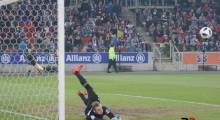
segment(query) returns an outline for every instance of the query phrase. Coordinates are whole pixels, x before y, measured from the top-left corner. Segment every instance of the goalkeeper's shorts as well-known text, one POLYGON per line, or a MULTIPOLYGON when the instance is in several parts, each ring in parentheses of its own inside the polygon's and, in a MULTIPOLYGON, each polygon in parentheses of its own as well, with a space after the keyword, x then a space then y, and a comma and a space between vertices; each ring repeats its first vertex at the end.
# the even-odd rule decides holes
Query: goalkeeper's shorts
POLYGON ((33 60, 27 64, 30 65, 35 66, 36 65, 36 61, 33 60))

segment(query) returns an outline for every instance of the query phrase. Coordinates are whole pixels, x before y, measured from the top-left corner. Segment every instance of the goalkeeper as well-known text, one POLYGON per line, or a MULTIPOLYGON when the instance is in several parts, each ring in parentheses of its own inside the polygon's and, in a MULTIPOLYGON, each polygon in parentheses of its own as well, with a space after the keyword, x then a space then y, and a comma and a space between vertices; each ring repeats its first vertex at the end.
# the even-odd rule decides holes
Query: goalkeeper
POLYGON ((37 69, 39 73, 43 76, 43 72, 40 70, 43 69, 40 65, 38 65, 33 54, 32 55, 31 49, 28 49, 27 59, 28 63, 28 77, 30 75, 32 67, 33 66, 37 69))
POLYGON ((74 69, 72 70, 72 74, 75 74, 79 80, 82 86, 84 86, 87 91, 88 92, 82 92, 78 91, 77 95, 78 94, 81 98, 86 106, 87 106, 85 110, 86 119, 89 120, 102 120, 104 115, 106 115, 112 120, 121 120, 117 118, 120 116, 115 117, 113 113, 106 107, 101 105, 100 102, 99 96, 97 95, 93 89, 88 83, 84 77, 79 73, 83 65, 79 65, 74 69), (88 99, 84 96, 88 94, 88 99))

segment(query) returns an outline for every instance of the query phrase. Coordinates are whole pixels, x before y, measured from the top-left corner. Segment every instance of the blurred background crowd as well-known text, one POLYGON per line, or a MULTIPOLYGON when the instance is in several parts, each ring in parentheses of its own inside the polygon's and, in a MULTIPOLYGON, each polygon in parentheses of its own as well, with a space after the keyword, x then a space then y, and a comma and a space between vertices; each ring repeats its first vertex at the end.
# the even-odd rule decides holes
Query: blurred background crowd
MULTIPOLYGON (((111 43, 114 44, 117 51, 128 52, 145 52, 152 51, 152 46, 149 41, 156 43, 169 43, 175 45, 179 51, 201 51, 204 49, 207 51, 220 51, 220 36, 219 38, 220 30, 220 5, 218 0, 140 0, 137 3, 136 0, 109 0, 65 0, 65 38, 63 39, 65 42, 65 52, 107 52, 111 43), (136 23, 132 23, 129 19, 122 19, 122 8, 127 6, 128 2, 130 6, 136 6, 135 11, 136 23), (199 30, 205 26, 210 27, 213 32, 213 36, 207 40, 202 39, 199 34, 199 30), (152 39, 147 39, 139 33, 140 32, 136 29, 137 25, 146 31, 146 35, 152 37, 152 39), (167 6, 165 5, 173 6, 172 8, 158 9, 157 6, 167 6), (71 5, 77 2, 81 6, 73 7, 71 5), (144 6, 144 9, 137 8, 139 5, 144 6), (155 6, 153 9, 148 6, 155 6)), ((57 23, 57 0, 23 0, 25 1, 0 6, 0 51, 10 52, 8 51, 17 52, 26 51, 28 46, 33 48, 38 52, 54 52, 58 47, 58 41, 57 36, 58 32, 57 23)))

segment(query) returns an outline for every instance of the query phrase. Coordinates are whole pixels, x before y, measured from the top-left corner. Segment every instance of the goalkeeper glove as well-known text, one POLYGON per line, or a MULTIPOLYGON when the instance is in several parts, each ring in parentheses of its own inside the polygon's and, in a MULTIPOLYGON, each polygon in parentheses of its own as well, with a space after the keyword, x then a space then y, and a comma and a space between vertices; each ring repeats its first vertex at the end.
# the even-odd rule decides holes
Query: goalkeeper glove
POLYGON ((112 120, 122 120, 120 116, 117 116, 111 119, 112 120))

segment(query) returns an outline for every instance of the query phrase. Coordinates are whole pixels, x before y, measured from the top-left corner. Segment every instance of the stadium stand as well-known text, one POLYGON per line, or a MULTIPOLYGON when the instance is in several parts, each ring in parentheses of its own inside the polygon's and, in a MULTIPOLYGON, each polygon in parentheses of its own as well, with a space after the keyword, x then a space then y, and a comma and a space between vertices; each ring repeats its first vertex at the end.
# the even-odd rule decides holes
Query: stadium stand
MULTIPOLYGON (((220 10, 219 0, 178 0, 176 4, 173 9, 166 9, 160 13, 158 13, 158 9, 155 7, 154 9, 150 9, 147 7, 143 10, 137 10, 138 21, 144 29, 148 32, 147 34, 153 36, 154 42, 159 43, 171 43, 177 46, 180 52, 185 51, 202 51, 202 48, 205 48, 205 50, 211 52, 220 51, 220 45, 219 43, 220 39, 219 35, 220 13, 216 11, 220 10), (200 29, 205 26, 210 27, 213 32, 213 36, 211 39, 205 40, 200 37, 199 32, 200 29)), ((169 3, 169 0, 166 1, 169 3)))
MULTIPOLYGON (((147 34, 153 37, 155 43, 171 43, 177 46, 180 51, 201 51, 201 47, 205 47, 207 51, 220 51, 220 46, 219 39, 220 29, 219 25, 220 21, 219 13, 220 7, 218 0, 177 0, 177 3, 174 7, 174 0, 139 0, 138 4, 142 8, 145 4, 145 9, 138 9, 137 7, 136 14, 137 24, 132 24, 129 19, 122 19, 120 16, 122 7, 126 6, 124 0, 92 0, 89 3, 83 0, 65 0, 65 5, 67 8, 65 11, 65 41, 68 48, 68 52, 91 52, 103 52, 108 51, 109 45, 110 43, 114 42, 118 50, 125 52, 150 51, 151 46, 146 46, 147 41, 144 37, 140 35, 135 27, 135 25, 143 27, 147 34), (198 31, 205 26, 210 27, 213 31, 213 37, 209 40, 204 40, 199 36, 198 31), (166 5, 173 6, 174 9, 164 8, 164 10, 158 8, 166 5), (117 41, 113 41, 112 38, 115 34, 117 38, 117 41), (78 4, 81 5, 72 7, 71 4, 78 4)), ((57 5, 56 0, 28 0, 26 1, 1 6, 0 13, 0 35, 1 33, 0 45, 1 51, 25 51, 18 48, 22 41, 27 45, 29 42, 36 51, 54 51, 57 47, 57 5)), ((127 4, 131 6, 136 6, 136 2, 130 0, 127 4)))

